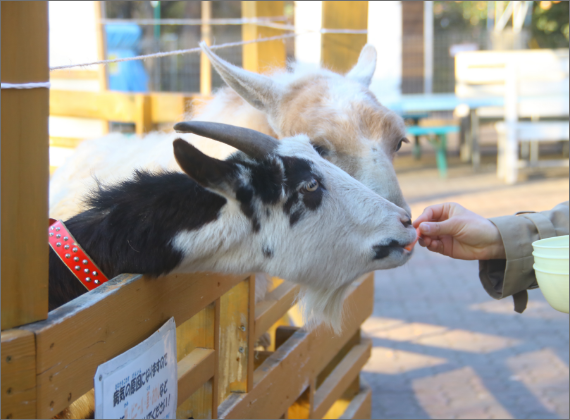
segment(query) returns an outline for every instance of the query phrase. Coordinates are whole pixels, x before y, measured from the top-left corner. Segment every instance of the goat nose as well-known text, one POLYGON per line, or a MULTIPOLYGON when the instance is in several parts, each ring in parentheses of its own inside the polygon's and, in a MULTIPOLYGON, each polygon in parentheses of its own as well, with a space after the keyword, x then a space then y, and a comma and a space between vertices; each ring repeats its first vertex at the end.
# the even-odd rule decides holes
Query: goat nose
POLYGON ((412 221, 409 217, 408 219, 400 219, 402 224, 405 228, 410 227, 412 225, 412 221))

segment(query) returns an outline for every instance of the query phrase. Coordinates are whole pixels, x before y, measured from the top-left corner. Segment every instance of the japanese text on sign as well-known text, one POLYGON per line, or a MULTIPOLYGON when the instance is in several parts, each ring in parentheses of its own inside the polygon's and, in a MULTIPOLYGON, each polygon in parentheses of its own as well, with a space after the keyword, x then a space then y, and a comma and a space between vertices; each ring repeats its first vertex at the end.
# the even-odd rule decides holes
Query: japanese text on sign
POLYGON ((131 349, 106 363, 99 366, 95 378, 95 390, 96 418, 117 418, 124 419, 147 418, 151 419, 164 418, 175 418, 177 403, 177 386, 176 337, 174 320, 171 319, 148 339, 131 349))

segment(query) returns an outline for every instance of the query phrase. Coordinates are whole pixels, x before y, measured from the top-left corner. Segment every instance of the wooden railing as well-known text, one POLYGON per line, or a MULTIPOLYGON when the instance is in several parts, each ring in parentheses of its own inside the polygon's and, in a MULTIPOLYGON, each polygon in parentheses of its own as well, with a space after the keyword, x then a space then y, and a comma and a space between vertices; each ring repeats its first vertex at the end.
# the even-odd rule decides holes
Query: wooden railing
MULTIPOLYGON (((358 374, 370 355, 371 343, 360 338, 359 326, 372 313, 373 297, 373 277, 369 275, 357 280, 346 295, 345 306, 348 316, 341 335, 336 336, 322 326, 310 332, 292 327, 277 329, 274 339, 277 347, 274 352, 256 352, 254 348, 257 339, 293 305, 297 287, 285 281, 270 294, 270 300, 254 305, 254 276, 206 274, 177 274, 158 279, 137 275, 123 275, 49 313, 48 319, 2 333, 2 414, 2 418, 51 418, 92 389, 95 372, 99 365, 131 348, 149 336, 173 315, 178 326, 177 331, 179 418, 279 418, 289 410, 296 413, 305 412, 305 417, 321 418, 337 403, 344 413, 356 396, 370 393, 359 385, 358 374)), ((351 409, 357 413, 366 408, 366 399, 358 398, 351 409)))
POLYGON ((117 122, 134 123, 136 133, 141 135, 151 131, 153 124, 167 123, 181 121, 186 113, 191 112, 193 101, 203 97, 199 94, 188 94, 163 92, 146 94, 142 93, 129 93, 109 91, 94 92, 82 91, 68 91, 51 89, 50 94, 49 112, 51 116, 57 116, 98 119, 117 122))

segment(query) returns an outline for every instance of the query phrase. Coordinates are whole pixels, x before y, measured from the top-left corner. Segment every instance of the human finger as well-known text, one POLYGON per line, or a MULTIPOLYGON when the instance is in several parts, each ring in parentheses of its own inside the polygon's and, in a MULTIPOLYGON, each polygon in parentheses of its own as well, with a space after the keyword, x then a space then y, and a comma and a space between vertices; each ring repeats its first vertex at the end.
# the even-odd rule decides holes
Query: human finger
POLYGON ((417 229, 420 224, 425 221, 429 221, 433 220, 433 207, 435 206, 428 206, 430 207, 426 207, 420 216, 416 218, 413 222, 413 226, 417 229))
POLYGON ((440 203, 442 204, 437 204, 426 207, 423 212, 413 223, 414 227, 419 228, 420 224, 426 221, 442 221, 448 219, 451 212, 454 206, 458 206, 454 203, 440 203))
POLYGON ((430 246, 429 244, 428 248, 430 251, 442 254, 444 254, 444 245, 442 241, 437 239, 433 240, 432 240, 430 246))
POLYGON ((422 222, 419 226, 420 233, 424 236, 436 236, 447 235, 454 236, 458 234, 463 226, 463 224, 461 220, 457 218, 452 218, 439 222, 422 222))

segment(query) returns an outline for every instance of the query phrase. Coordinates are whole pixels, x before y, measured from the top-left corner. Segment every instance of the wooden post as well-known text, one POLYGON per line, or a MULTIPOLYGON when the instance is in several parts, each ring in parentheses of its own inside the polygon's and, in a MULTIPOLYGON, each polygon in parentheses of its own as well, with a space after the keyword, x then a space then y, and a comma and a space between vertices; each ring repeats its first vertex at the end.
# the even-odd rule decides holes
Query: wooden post
POLYGON ((220 347, 219 356, 223 363, 220 367, 218 387, 219 392, 218 396, 220 404, 232 393, 242 393, 249 392, 253 385, 253 350, 255 331, 254 332, 255 308, 254 300, 255 292, 255 274, 234 287, 220 298, 221 309, 220 322, 220 347))
MULTIPOLYGON (((95 12, 94 14, 96 22, 95 22, 97 45, 97 60, 106 60, 106 37, 105 26, 101 23, 101 19, 106 18, 105 5, 105 1, 95 1, 94 4, 95 12)), ((107 65, 98 65, 97 74, 98 72, 99 88, 100 91, 104 91, 108 90, 107 69, 107 65)), ((102 121, 103 133, 106 134, 109 132, 109 121, 102 121)))
POLYGON ((1 403, 1 418, 37 418, 36 411, 36 356, 35 335, 31 332, 23 330, 10 330, 1 333, 1 352, 2 356, 1 367, 2 376, 1 385, 2 396, 1 403))
MULTIPOLYGON (((324 33, 322 36, 322 65, 337 72, 344 73, 350 70, 357 63, 361 50, 367 42, 367 34, 330 34, 324 33)), ((368 1, 323 1, 323 6, 322 25, 324 29, 348 29, 363 30, 367 29, 368 17, 368 1)))
MULTIPOLYGON (((204 96, 211 96, 211 77, 212 71, 211 64, 205 53, 201 51, 200 68, 200 93, 204 96)), ((201 19, 204 21, 208 21, 212 18, 211 7, 211 1, 201 1, 201 19)), ((205 42, 209 47, 211 44, 211 25, 207 24, 202 24, 201 29, 201 40, 205 42)))
POLYGON ((509 60, 505 67, 505 125, 506 133, 503 151, 503 158, 504 162, 502 167, 504 179, 508 184, 512 184, 516 183, 518 174, 518 149, 517 128, 518 116, 517 93, 517 69, 516 65, 513 61, 509 60))
POLYGON ((149 133, 152 128, 152 102, 150 94, 135 94, 135 107, 136 111, 135 120, 135 130, 136 134, 142 137, 145 133, 149 133))
MULTIPOLYGON (((3 89, 1 97, 1 246, 1 276, 2 330, 47 318, 48 306, 48 245, 47 241, 49 160, 48 155, 48 126, 49 90, 44 88, 30 89, 3 89)), ((39 1, 25 2, 10 2, 1 2, 1 74, 2 82, 14 83, 49 82, 48 55, 48 3, 39 1)))
MULTIPOLYGON (((95 26, 97 33, 97 60, 106 60, 106 39, 105 26, 101 23, 101 19, 106 18, 105 13, 105 3, 100 1, 95 1, 94 3, 95 11, 94 15, 96 21, 95 26)), ((103 91, 108 89, 107 76, 107 69, 106 65, 99 65, 98 67, 99 82, 100 90, 103 91)))
MULTIPOLYGON (((273 41, 249 44, 243 46, 243 68, 258 73, 277 67, 285 67, 286 61, 286 55, 285 44, 283 40, 273 41)), ((277 16, 284 16, 284 1, 242 1, 242 18, 253 18, 277 16)), ((242 39, 244 41, 275 36, 283 34, 282 30, 268 28, 251 24, 245 24, 242 28, 242 39)))

